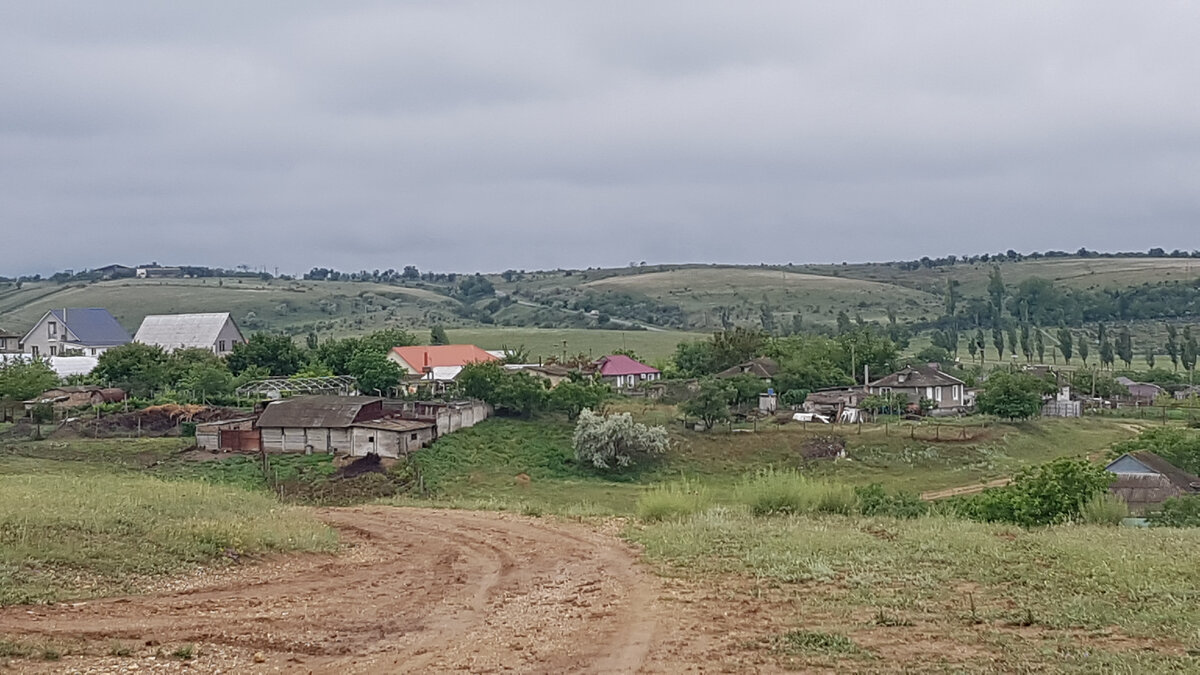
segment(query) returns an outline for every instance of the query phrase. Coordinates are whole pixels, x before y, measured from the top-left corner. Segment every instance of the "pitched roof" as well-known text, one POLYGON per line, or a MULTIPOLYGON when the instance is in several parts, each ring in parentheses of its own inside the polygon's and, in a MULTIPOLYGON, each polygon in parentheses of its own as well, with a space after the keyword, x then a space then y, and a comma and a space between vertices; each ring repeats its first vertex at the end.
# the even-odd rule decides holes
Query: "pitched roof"
POLYGON ((766 357, 759 357, 743 363, 736 365, 717 374, 716 377, 723 378, 735 377, 743 374, 747 374, 766 379, 773 377, 778 370, 778 363, 773 359, 766 357))
MULTIPOLYGON (((74 335, 79 343, 89 346, 114 346, 129 343, 131 339, 128 333, 105 308, 68 308, 51 310, 47 314, 52 316, 74 335)), ((22 341, 28 340, 34 329, 29 332, 22 341)))
POLYGON ((926 366, 915 365, 910 366, 870 383, 870 387, 897 387, 906 388, 959 385, 966 383, 940 370, 926 366))
POLYGON ((418 373, 425 372, 427 368, 440 367, 464 366, 468 364, 495 361, 500 360, 496 356, 474 345, 446 345, 395 347, 391 350, 412 369, 418 373))
POLYGON ((618 354, 603 357, 595 362, 599 373, 604 376, 638 375, 642 374, 659 373, 660 371, 644 364, 626 355, 618 354))
POLYGON ((211 349, 225 325, 232 320, 229 313, 219 313, 176 314, 172 315, 149 315, 145 317, 134 338, 136 342, 163 347, 164 349, 187 348, 196 348, 211 349))
POLYGON ((1107 467, 1111 467, 1127 456, 1148 469, 1150 473, 1160 474, 1177 488, 1186 491, 1200 491, 1200 477, 1183 470, 1177 467, 1152 451, 1135 451, 1123 455, 1112 462, 1107 467))
POLYGON ((353 425, 365 406, 382 401, 382 398, 354 396, 300 396, 273 402, 268 405, 259 418, 257 426, 276 428, 345 428, 353 425))
POLYGON ((23 336, 12 332, 1 327, 0 328, 0 338, 18 337, 18 338, 23 336))

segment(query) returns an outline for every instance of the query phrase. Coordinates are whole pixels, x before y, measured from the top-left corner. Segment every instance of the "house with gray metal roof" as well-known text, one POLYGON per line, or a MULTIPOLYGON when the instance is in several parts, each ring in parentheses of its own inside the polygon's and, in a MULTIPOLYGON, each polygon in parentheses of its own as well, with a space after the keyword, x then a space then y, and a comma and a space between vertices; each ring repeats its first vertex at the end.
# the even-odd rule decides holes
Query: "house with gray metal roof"
POLYGON ((108 349, 129 343, 131 339, 129 334, 105 308, 65 308, 48 311, 21 340, 23 352, 36 357, 59 356, 79 351, 85 356, 98 356, 108 349))
POLYGON ((221 357, 231 353, 235 344, 244 343, 245 339, 228 312, 223 313, 206 313, 163 315, 149 315, 145 317, 134 338, 135 342, 158 346, 168 352, 178 349, 194 348, 209 351, 221 357))
POLYGON ((918 403, 922 398, 934 402, 936 408, 960 408, 964 406, 965 383, 933 366, 925 365, 912 365, 870 383, 867 388, 871 394, 904 394, 910 403, 918 403))

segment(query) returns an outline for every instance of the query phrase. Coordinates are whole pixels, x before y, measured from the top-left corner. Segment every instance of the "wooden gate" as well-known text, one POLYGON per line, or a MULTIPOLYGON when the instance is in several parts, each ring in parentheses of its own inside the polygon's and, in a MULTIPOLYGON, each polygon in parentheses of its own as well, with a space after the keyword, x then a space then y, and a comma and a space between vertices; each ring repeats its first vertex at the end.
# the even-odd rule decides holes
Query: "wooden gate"
POLYGON ((219 447, 223 450, 239 452, 258 452, 261 446, 259 430, 253 429, 251 430, 220 430, 219 435, 219 447))

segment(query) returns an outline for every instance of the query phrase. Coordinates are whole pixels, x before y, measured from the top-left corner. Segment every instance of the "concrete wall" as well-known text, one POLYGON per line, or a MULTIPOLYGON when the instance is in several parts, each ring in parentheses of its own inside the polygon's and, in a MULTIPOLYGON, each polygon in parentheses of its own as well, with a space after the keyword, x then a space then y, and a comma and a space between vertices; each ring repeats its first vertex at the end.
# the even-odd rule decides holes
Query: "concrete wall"
POLYGON ((396 431, 357 427, 352 430, 352 456, 362 456, 374 452, 382 457, 395 458, 409 454, 431 443, 434 437, 434 429, 430 427, 409 431, 396 431))
POLYGON ((267 452, 306 452, 310 447, 313 452, 351 452, 351 434, 349 429, 301 428, 261 428, 261 446, 267 452))

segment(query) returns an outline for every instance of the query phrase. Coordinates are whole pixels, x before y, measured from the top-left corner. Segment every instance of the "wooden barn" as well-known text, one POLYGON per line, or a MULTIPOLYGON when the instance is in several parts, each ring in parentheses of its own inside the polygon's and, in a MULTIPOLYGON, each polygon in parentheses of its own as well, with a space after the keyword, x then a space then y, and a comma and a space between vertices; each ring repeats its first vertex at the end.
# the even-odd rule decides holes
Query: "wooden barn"
POLYGON ((1129 505, 1131 512, 1139 514, 1154 510, 1170 497, 1200 494, 1200 478, 1180 469, 1151 451, 1137 451, 1122 455, 1105 468, 1116 475, 1117 479, 1110 488, 1110 492, 1120 497, 1129 505))
POLYGON ((396 457, 413 451, 431 442, 436 437, 436 426, 433 420, 411 420, 389 415, 382 398, 353 396, 306 396, 286 399, 270 403, 259 418, 256 425, 261 449, 267 452, 337 452, 357 456, 373 453, 386 457, 396 457))

